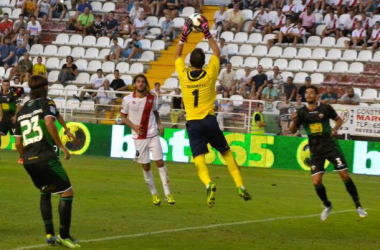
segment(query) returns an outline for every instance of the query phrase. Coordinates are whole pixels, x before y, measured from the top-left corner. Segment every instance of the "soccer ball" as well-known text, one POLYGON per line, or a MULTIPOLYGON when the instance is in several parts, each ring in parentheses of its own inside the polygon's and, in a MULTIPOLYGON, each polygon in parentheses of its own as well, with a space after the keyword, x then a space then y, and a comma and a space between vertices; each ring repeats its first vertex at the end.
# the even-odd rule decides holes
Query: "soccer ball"
POLYGON ((190 18, 192 21, 192 23, 191 28, 193 32, 202 32, 201 23, 199 19, 200 18, 201 18, 205 19, 206 18, 202 15, 198 13, 195 13, 189 16, 189 20, 190 18))

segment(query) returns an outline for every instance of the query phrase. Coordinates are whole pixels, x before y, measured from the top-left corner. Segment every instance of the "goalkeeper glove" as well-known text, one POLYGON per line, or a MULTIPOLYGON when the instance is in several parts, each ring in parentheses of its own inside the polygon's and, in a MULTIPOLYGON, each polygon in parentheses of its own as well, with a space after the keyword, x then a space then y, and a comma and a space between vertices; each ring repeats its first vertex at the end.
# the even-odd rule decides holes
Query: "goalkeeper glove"
POLYGON ((191 30, 192 20, 188 18, 185 23, 183 27, 182 35, 181 36, 180 40, 182 43, 187 41, 187 38, 190 33, 191 33, 192 29, 191 30))
POLYGON ((197 19, 200 21, 200 25, 205 38, 208 39, 212 37, 211 32, 210 34, 208 20, 203 16, 201 16, 201 17, 197 19))

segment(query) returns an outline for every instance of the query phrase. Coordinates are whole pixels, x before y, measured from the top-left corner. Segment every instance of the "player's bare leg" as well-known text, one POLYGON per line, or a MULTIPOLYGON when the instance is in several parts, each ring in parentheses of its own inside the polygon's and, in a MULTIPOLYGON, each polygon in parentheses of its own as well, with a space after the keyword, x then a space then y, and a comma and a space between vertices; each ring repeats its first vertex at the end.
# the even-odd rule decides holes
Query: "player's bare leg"
POLYGON ((207 191, 207 204, 210 208, 211 207, 215 205, 215 199, 216 185, 210 178, 207 166, 206 167, 205 155, 203 154, 195 157, 194 160, 198 176, 206 187, 207 191))
POLYGON ((172 195, 171 196, 170 185, 169 174, 167 169, 165 165, 164 166, 164 162, 161 158, 161 160, 155 161, 156 165, 158 169, 159 173, 162 183, 165 195, 165 199, 170 206, 174 205, 175 203, 175 201, 172 195))
POLYGON ((323 172, 320 172, 313 175, 312 176, 313 184, 317 193, 317 194, 323 203, 324 204, 324 208, 321 214, 321 217, 320 217, 322 221, 326 220, 329 215, 332 208, 332 205, 330 201, 328 200, 326 190, 322 182, 323 172))
POLYGON ((153 174, 151 170, 150 163, 146 163, 148 164, 142 164, 144 178, 147 185, 151 192, 152 197, 154 205, 159 206, 161 205, 161 201, 159 198, 156 187, 155 186, 153 174))
POLYGON ((243 181, 240 169, 236 162, 232 153, 231 150, 229 150, 221 155, 226 162, 228 167, 229 172, 234 180, 235 183, 238 190, 238 196, 239 196, 245 200, 245 201, 252 200, 252 196, 248 193, 243 184, 243 181))
POLYGON ((346 187, 347 192, 350 194, 355 204, 357 211, 358 215, 362 218, 367 217, 367 212, 363 209, 359 200, 359 197, 357 189, 353 181, 350 177, 347 169, 344 170, 340 171, 339 170, 339 174, 346 187))

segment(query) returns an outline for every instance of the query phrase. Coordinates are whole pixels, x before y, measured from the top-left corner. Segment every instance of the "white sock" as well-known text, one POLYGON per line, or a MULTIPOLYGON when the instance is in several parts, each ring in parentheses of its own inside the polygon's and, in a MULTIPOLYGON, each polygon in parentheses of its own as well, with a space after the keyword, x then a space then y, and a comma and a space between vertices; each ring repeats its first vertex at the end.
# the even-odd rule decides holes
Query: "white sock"
POLYGON ((164 167, 158 168, 160 177, 163 185, 164 191, 166 196, 171 194, 170 190, 169 177, 169 175, 166 166, 162 166, 164 167))
POLYGON ((157 192, 154 181, 153 172, 152 174, 151 170, 147 171, 143 170, 143 173, 145 181, 148 186, 150 190, 152 195, 158 194, 157 193, 157 192))

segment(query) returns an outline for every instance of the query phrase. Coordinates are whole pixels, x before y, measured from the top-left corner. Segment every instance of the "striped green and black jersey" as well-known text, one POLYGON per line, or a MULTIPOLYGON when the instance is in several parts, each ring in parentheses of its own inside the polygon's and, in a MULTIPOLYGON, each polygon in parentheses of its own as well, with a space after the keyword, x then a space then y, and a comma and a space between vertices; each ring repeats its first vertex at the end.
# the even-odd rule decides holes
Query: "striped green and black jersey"
POLYGON ((338 116, 336 112, 330 105, 326 105, 318 103, 318 105, 315 109, 311 110, 307 107, 300 108, 297 112, 298 120, 297 127, 303 125, 304 128, 309 138, 309 143, 310 149, 312 154, 317 155, 323 154, 330 151, 332 147, 338 146, 336 139, 331 136, 332 131, 330 125, 330 119, 335 120, 338 116))
POLYGON ((20 102, 18 98, 17 94, 12 91, 9 91, 7 94, 2 92, 0 92, 0 102, 2 110, 4 114, 8 114, 14 116, 16 112, 17 106, 20 102))
POLYGON ((24 152, 23 159, 25 164, 35 163, 41 161, 57 157, 54 150, 54 141, 47 129, 45 121, 45 118, 50 116, 55 118, 59 116, 59 113, 53 100, 47 99, 34 99, 36 100, 31 100, 24 104, 24 105, 19 112, 17 117, 15 137, 22 137, 24 144, 24 152))

